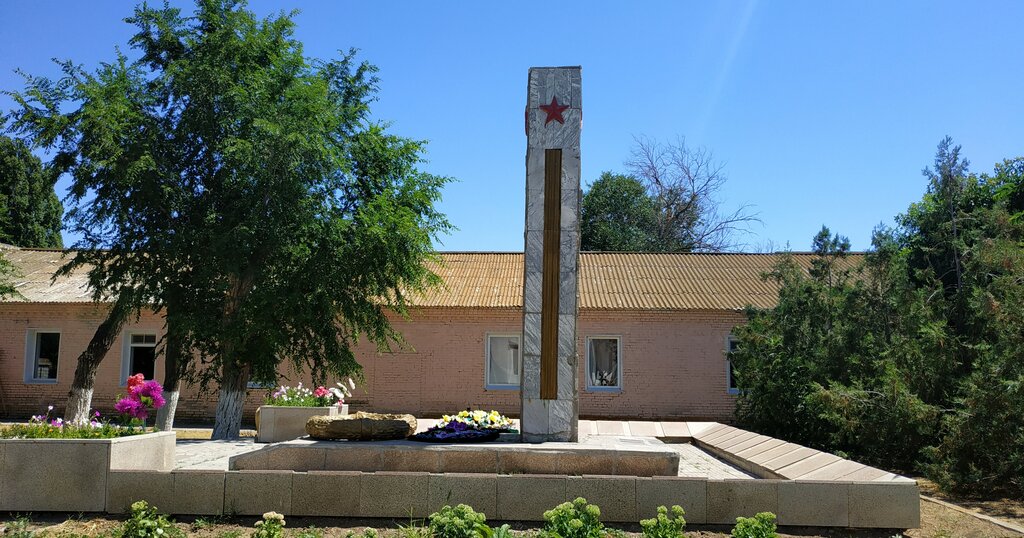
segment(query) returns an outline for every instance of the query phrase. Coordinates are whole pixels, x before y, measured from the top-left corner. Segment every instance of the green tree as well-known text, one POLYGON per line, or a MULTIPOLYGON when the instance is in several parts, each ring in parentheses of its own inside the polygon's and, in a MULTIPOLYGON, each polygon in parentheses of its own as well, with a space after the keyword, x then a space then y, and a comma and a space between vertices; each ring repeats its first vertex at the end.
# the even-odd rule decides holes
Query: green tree
POLYGON ((6 257, 6 249, 0 248, 0 299, 18 294, 13 281, 16 274, 16 269, 12 263, 6 257))
POLYGON ((22 247, 51 248, 62 248, 61 223, 63 208, 54 188, 57 176, 49 167, 44 167, 40 159, 31 153, 30 148, 23 141, 0 135, 0 242, 22 247))
POLYGON ((649 197, 643 184, 632 176, 603 172, 597 181, 592 184, 583 196, 581 211, 581 249, 587 251, 648 251, 657 250, 658 217, 655 202, 649 197))
POLYGON ((16 95, 15 127, 58 153, 56 159, 73 177, 69 223, 83 236, 67 269, 91 264, 90 282, 97 294, 132 292, 132 304, 165 311, 171 347, 199 355, 203 365, 191 371, 220 385, 213 438, 237 438, 248 380, 275 381, 278 367, 285 360, 319 378, 360 374, 351 346, 360 338, 388 347, 402 338, 388 323, 388 310, 405 314, 408 295, 437 282, 424 263, 433 255, 432 240, 450 226, 434 206, 447 179, 418 171, 424 143, 395 136, 368 118, 377 87, 374 66, 356 62, 352 51, 337 60, 316 61, 305 58, 288 14, 259 20, 239 1, 204 0, 191 18, 168 6, 156 10, 143 4, 128 21, 139 29, 130 42, 142 57, 134 63, 122 55, 91 74, 67 62, 60 82, 29 78, 27 91, 16 95), (62 103, 77 104, 71 113, 56 113, 62 103))
POLYGON ((938 146, 934 167, 924 170, 929 186, 922 199, 897 218, 898 229, 876 229, 871 249, 859 264, 843 263, 845 245, 824 230, 815 240, 816 259, 806 268, 787 257, 767 277, 779 285, 778 305, 772 309, 748 309, 749 323, 738 329, 739 347, 732 355, 741 392, 736 413, 741 422, 757 430, 825 449, 850 454, 887 468, 925 471, 948 488, 1021 496, 1024 492, 1024 368, 1019 352, 1024 345, 1024 208, 1024 158, 1003 162, 990 175, 970 173, 958 147, 947 137, 938 146))

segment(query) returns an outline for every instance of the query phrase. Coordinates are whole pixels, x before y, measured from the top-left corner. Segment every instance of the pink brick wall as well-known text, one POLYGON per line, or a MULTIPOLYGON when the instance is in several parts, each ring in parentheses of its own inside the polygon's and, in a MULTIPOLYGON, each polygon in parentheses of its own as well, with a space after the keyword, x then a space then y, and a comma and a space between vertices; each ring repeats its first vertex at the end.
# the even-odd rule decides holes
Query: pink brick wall
MULTIPOLYGON (((632 311, 585 311, 580 314, 578 347, 580 352, 581 416, 589 418, 675 418, 729 420, 735 401, 726 389, 726 365, 723 352, 730 329, 744 320, 741 313, 710 311, 652 313, 632 311), (597 335, 622 336, 622 390, 618 392, 590 392, 585 389, 585 338, 597 335)), ((388 412, 409 412, 426 417, 470 407, 496 409, 504 413, 518 415, 518 390, 486 390, 484 375, 486 334, 521 333, 521 312, 511 309, 426 309, 414 313, 409 321, 395 319, 395 326, 404 334, 410 349, 381 352, 364 342, 356 350, 367 380, 351 401, 354 409, 388 412)), ((21 420, 53 403, 61 412, 74 372, 76 358, 85 347, 104 313, 92 305, 73 305, 0 303, 0 415, 21 420), (26 334, 31 329, 59 329, 62 334, 57 385, 24 384, 26 334)), ((124 392, 121 383, 122 335, 101 365, 93 405, 102 411, 109 411, 117 394, 124 392)), ((207 420, 212 416, 216 394, 200 394, 196 387, 185 387, 178 413, 180 420, 207 420)), ((126 330, 150 330, 162 335, 162 320, 150 315, 131 325, 126 330)), ((248 398, 247 413, 249 417, 266 392, 254 389, 248 398)), ((163 362, 157 360, 157 379, 162 378, 163 362)), ((293 383, 297 376, 286 373, 293 383)))

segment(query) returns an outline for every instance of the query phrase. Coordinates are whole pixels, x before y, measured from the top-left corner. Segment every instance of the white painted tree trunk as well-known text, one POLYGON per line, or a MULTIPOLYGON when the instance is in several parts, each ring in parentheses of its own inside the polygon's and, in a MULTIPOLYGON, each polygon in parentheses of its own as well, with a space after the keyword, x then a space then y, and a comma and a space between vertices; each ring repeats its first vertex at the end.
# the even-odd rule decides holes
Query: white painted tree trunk
POLYGON ((248 368, 240 368, 230 363, 224 363, 222 377, 215 417, 215 421, 211 439, 217 440, 226 439, 236 439, 240 437, 240 430, 244 404, 247 390, 248 368))
POLYGON ((173 427, 176 410, 180 394, 178 390, 164 390, 163 395, 166 402, 165 406, 161 408, 157 411, 155 427, 161 431, 172 431, 173 427))
POLYGON ((74 387, 70 390, 66 408, 64 414, 64 420, 70 424, 79 425, 87 424, 90 420, 89 414, 91 407, 91 402, 94 390, 91 384, 87 387, 74 387))

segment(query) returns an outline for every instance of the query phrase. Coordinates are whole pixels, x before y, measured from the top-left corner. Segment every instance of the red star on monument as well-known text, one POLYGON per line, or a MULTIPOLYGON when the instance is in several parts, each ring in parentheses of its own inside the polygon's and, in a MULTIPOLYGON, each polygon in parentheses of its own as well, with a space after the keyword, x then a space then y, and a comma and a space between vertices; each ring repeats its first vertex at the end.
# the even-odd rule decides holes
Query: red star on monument
POLYGON ((554 120, 564 125, 564 121, 563 112, 570 107, 567 105, 558 105, 557 97, 553 96, 550 104, 546 105, 541 105, 538 107, 547 114, 545 125, 554 120))

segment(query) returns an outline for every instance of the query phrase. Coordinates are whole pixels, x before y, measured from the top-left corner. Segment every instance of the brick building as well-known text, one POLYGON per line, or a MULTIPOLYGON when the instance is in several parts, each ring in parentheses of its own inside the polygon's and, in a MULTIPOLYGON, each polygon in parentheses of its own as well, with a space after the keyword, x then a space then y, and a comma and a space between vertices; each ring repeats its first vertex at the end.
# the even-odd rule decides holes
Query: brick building
MULTIPOLYGON (((741 310, 747 305, 770 306, 777 299, 775 285, 760 278, 778 258, 767 254, 688 254, 582 253, 580 260, 579 322, 580 416, 584 418, 705 419, 728 420, 733 412, 735 395, 726 354, 731 329, 745 320, 741 310)), ((364 343, 356 350, 366 378, 350 402, 354 409, 433 416, 469 407, 495 409, 514 416, 518 413, 523 264, 522 253, 444 253, 437 271, 445 285, 418 299, 409 319, 393 318, 409 347, 385 354, 364 343)), ((18 267, 17 287, 22 295, 0 302, 0 417, 22 420, 53 405, 60 412, 73 378, 77 359, 106 313, 107 304, 92 302, 83 274, 52 280, 63 259, 60 251, 9 248, 4 255, 18 267)), ((163 360, 156 351, 163 332, 163 319, 146 313, 125 327, 100 367, 92 405, 103 411, 111 408, 127 376, 140 371, 159 380, 163 375, 163 360)), ((210 420, 215 406, 216 392, 204 394, 192 386, 183 388, 177 416, 183 421, 210 420)), ((253 387, 245 410, 249 417, 268 391, 253 387)), ((283 370, 282 383, 293 384, 300 379, 283 370)), ((795 254, 798 263, 808 266, 811 255, 795 254)))

